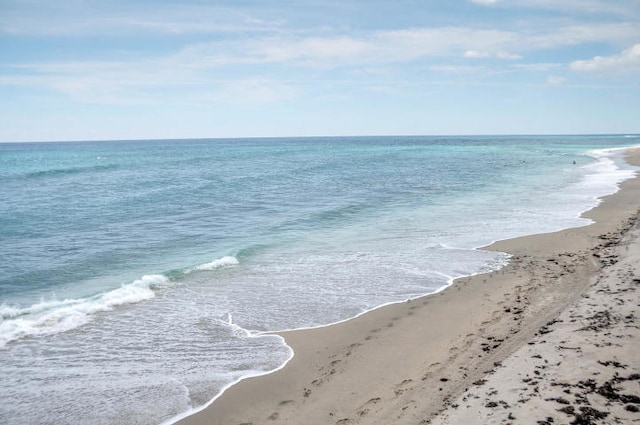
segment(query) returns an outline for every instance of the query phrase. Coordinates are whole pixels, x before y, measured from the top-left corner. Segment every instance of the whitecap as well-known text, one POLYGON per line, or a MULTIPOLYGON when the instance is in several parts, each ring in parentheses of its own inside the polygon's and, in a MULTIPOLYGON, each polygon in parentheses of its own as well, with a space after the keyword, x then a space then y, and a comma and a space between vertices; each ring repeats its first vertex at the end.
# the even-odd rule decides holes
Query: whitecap
POLYGON ((109 311, 118 306, 135 303, 150 299, 155 297, 155 290, 168 285, 169 279, 163 275, 156 274, 152 275, 145 275, 131 283, 123 285, 116 289, 87 298, 42 301, 27 307, 20 307, 5 305, 0 306, 0 349, 8 343, 29 336, 48 335, 67 331, 83 325, 92 320, 93 315, 100 312, 109 311))
POLYGON ((235 257, 231 256, 225 256, 221 258, 216 259, 208 263, 203 264, 195 267, 193 270, 202 271, 207 271, 214 270, 219 268, 235 266, 239 264, 239 261, 235 257))

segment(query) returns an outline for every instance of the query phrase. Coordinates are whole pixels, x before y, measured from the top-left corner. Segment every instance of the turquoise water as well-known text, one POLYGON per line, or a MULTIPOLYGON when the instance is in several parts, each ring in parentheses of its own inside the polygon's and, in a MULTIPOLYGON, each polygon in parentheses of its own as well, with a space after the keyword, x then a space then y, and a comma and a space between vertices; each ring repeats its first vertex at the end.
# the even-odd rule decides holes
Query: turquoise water
POLYGON ((66 424, 157 424, 205 404, 229 384, 244 376, 274 370, 292 354, 278 337, 260 335, 264 331, 320 326, 347 319, 377 306, 433 292, 447 285, 453 277, 501 267, 508 257, 475 249, 495 240, 587 224, 579 215, 596 204, 598 197, 615 191, 616 183, 633 175, 634 169, 624 164, 616 148, 637 145, 639 138, 618 136, 504 137, 396 137, 135 141, 70 143, 0 144, 0 377, 0 423, 66 424))

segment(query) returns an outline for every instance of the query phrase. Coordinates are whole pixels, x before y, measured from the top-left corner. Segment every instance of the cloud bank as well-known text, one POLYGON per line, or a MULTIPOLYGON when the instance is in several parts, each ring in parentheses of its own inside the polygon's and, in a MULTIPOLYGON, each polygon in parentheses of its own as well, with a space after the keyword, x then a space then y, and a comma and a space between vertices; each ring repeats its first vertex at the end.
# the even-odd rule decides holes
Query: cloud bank
POLYGON ((625 50, 618 54, 607 56, 597 56, 588 60, 580 60, 571 62, 570 67, 573 71, 587 72, 599 74, 626 74, 637 73, 640 78, 640 42, 630 48, 625 50))

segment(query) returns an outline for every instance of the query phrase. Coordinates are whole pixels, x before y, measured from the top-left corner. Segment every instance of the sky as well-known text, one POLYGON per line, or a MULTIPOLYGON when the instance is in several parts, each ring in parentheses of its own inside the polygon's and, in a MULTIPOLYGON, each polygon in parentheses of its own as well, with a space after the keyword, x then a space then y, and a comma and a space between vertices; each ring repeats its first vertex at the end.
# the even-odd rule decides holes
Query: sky
POLYGON ((140 0, 0 0, 0 142, 36 141, 311 136, 392 135, 577 134, 640 133, 640 0, 140 0))

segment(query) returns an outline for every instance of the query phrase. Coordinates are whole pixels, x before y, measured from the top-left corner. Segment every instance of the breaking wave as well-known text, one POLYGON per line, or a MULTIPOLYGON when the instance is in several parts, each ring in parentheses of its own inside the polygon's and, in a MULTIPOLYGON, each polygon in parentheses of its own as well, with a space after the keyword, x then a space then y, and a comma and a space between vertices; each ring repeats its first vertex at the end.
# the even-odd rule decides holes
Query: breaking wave
POLYGON ((231 256, 225 256, 223 257, 204 264, 202 264, 193 268, 194 271, 207 271, 214 270, 220 268, 234 266, 238 265, 239 261, 235 257, 231 256))
POLYGON ((31 336, 46 335, 67 331, 83 325, 91 321, 93 316, 97 313, 111 310, 116 307, 126 304, 131 304, 150 299, 155 297, 155 290, 168 285, 169 279, 163 275, 156 274, 152 275, 145 275, 131 283, 125 284, 116 289, 87 298, 43 301, 27 307, 18 307, 4 304, 0 306, 0 349, 12 341, 31 336))

